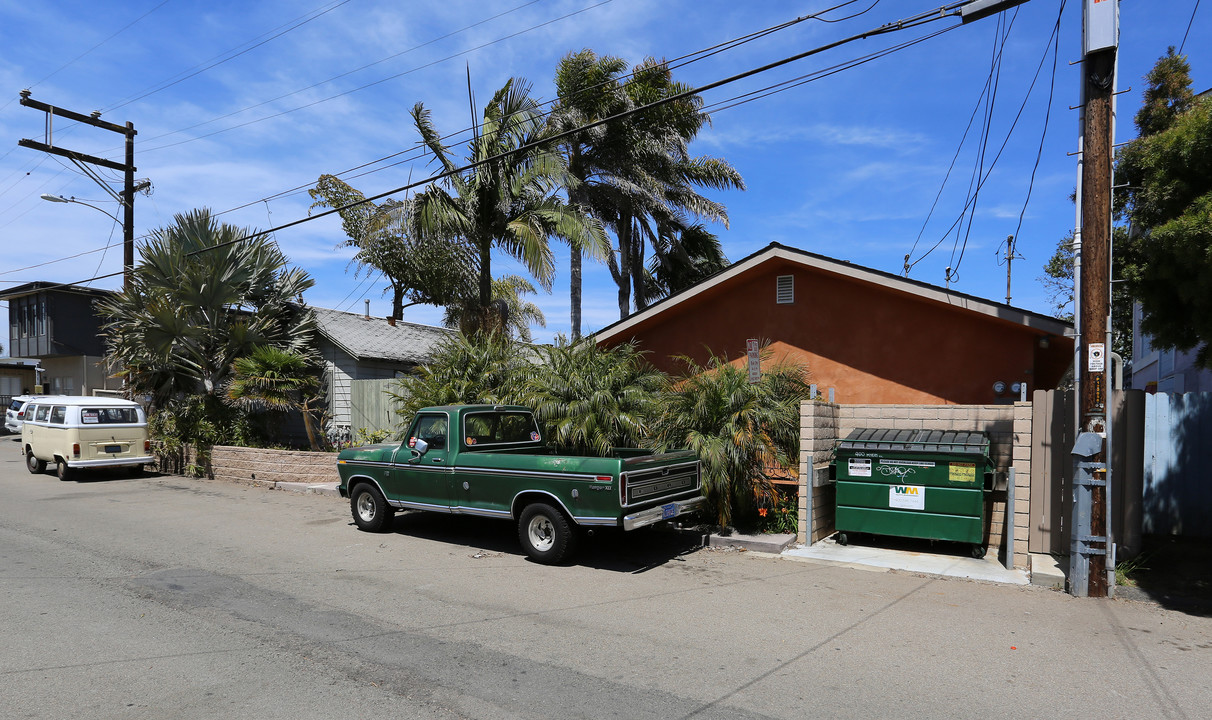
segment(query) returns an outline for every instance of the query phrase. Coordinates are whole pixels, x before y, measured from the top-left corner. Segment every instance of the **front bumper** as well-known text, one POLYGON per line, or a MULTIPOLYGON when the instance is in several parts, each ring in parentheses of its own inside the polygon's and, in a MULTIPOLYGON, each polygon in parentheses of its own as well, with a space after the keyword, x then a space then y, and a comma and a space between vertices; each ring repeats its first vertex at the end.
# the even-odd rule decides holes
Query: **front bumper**
POLYGON ((628 531, 694 512, 702 508, 706 503, 706 497, 698 497, 675 501, 624 516, 623 521, 623 528, 628 531), (663 509, 670 504, 674 506, 672 515, 666 515, 663 509))

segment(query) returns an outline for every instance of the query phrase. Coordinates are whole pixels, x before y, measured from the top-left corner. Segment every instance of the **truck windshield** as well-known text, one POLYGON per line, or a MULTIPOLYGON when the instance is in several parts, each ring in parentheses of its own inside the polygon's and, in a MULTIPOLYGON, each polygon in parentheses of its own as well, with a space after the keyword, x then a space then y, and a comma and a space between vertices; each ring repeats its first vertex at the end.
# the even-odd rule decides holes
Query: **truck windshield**
POLYGON ((464 419, 465 443, 469 446, 480 447, 486 445, 496 445, 538 442, 541 438, 532 414, 524 412, 485 412, 468 414, 464 419))

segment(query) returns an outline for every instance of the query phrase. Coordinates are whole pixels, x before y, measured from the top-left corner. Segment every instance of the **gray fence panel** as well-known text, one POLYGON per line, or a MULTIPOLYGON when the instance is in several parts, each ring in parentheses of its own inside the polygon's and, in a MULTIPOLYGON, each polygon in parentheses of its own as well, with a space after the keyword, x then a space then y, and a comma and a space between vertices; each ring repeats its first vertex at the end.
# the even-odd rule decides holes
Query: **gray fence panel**
POLYGON ((356 436, 359 431, 365 428, 368 433, 386 429, 394 435, 400 420, 396 412, 397 405, 387 391, 398 386, 398 379, 360 379, 351 381, 350 399, 351 425, 351 432, 356 436))

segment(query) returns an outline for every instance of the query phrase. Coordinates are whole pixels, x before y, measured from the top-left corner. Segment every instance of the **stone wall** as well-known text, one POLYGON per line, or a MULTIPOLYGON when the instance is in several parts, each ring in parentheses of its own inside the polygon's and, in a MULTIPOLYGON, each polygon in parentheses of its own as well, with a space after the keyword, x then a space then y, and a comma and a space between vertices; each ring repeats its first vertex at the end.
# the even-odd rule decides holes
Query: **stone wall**
POLYGON ((1029 520, 1031 441, 1031 404, 997 405, 840 405, 831 403, 808 401, 801 405, 800 519, 799 542, 815 542, 834 532, 832 485, 828 468, 837 442, 857 428, 889 428, 903 430, 981 431, 990 435, 991 457, 998 472, 996 488, 986 499, 986 540, 990 549, 1001 551, 1006 532, 1006 520, 1011 517, 1014 530, 1013 567, 1028 567, 1027 535, 1029 520), (1015 469, 1014 508, 1009 508, 1007 501, 1010 494, 1005 479, 1010 468, 1015 469))
POLYGON ((213 478, 242 483, 273 486, 277 483, 284 482, 316 484, 339 481, 335 453, 279 450, 225 446, 213 446, 207 474, 213 478))

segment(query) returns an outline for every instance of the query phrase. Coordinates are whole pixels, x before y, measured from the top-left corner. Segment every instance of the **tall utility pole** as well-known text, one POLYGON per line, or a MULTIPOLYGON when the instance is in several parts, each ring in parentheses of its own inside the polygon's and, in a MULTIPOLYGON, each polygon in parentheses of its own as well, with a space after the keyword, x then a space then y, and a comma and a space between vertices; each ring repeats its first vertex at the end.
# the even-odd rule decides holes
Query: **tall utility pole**
POLYGON ((1074 511, 1071 586, 1085 575, 1086 587, 1070 587, 1073 595, 1108 596, 1107 560, 1110 549, 1107 510, 1109 487, 1108 411, 1110 406, 1106 359, 1110 338, 1111 210, 1113 109, 1118 38, 1118 0, 1083 0, 1082 126, 1080 192, 1081 223, 1075 263, 1080 269, 1077 292, 1079 342, 1075 365, 1077 384, 1077 434, 1092 433, 1103 437, 1099 452, 1088 458, 1105 469, 1095 471, 1089 484, 1074 487, 1074 511))
POLYGON ((124 209, 123 222, 123 252, 124 286, 129 289, 134 261, 134 216, 133 207, 135 192, 134 138, 136 134, 133 123, 127 122, 124 126, 100 120, 100 112, 87 115, 63 109, 31 99, 29 90, 22 90, 20 102, 24 106, 43 111, 47 114, 44 143, 22 138, 19 145, 68 158, 104 189, 117 199, 124 209), (55 116, 61 117, 122 134, 125 138, 125 162, 121 163, 57 147, 53 143, 53 120, 55 116), (125 173, 122 193, 114 193, 108 184, 83 164, 97 165, 125 173))

